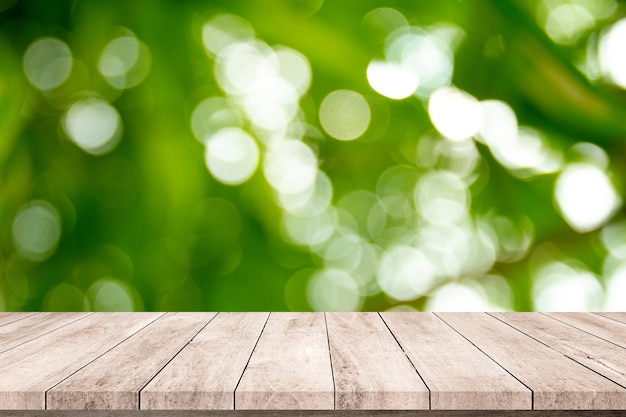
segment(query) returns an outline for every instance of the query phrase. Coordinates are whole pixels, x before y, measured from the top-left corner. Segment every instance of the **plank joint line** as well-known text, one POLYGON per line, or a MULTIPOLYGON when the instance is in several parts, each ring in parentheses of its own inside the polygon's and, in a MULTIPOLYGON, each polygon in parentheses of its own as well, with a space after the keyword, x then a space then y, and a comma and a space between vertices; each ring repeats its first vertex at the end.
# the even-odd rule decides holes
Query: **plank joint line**
MULTIPOLYGON (((441 317, 435 313, 432 313, 437 317, 453 330, 461 336, 496 364, 514 378, 528 389, 530 390, 531 394, 531 410, 535 410, 534 397, 534 391, 526 384, 495 360, 489 355, 470 340, 464 335, 448 323, 441 317)), ((488 315, 492 318, 494 316, 488 315)))
MULTIPOLYGON (((573 328, 588 334, 602 340, 612 344, 621 348, 625 347, 610 340, 598 335, 590 332, 572 324, 547 314, 541 312, 542 315, 551 319, 569 326, 573 328)), ((625 324, 610 317, 594 313, 592 313, 597 315, 598 317, 603 318, 614 321, 621 325, 625 324)))
POLYGON ((253 354, 256 348, 266 326, 272 313, 270 313, 267 317, 259 335, 254 345, 242 372, 233 391, 233 409, 236 410, 236 394, 237 390, 250 361, 253 354))
POLYGON ((427 409, 432 410, 432 402, 431 398, 432 396, 432 392, 430 388, 420 373, 417 369, 415 365, 406 352, 404 348, 389 327, 380 313, 377 313, 381 320, 396 342, 411 365, 417 374, 428 390, 428 394, 429 408, 427 409))
POLYGON ((330 340, 329 336, 328 325, 326 316, 326 312, 324 312, 324 319, 326 331, 329 355, 330 365, 331 374, 333 385, 333 409, 336 409, 336 387, 333 367, 332 356, 330 345, 330 340))
POLYGON ((45 390, 44 395, 44 409, 47 410, 48 408, 48 393, 57 386, 75 374, 95 361, 120 345, 130 338, 150 325, 165 315, 167 313, 163 313, 150 322, 116 344, 109 349, 94 358, 86 363, 82 366, 69 374, 50 387, 45 390))
MULTIPOLYGON (((181 351, 191 343, 197 335, 217 317, 220 313, 218 312, 203 326, 195 334, 188 342, 184 344, 184 346, 175 353, 172 358, 169 359, 143 386, 138 390, 137 394, 138 398, 137 397, 138 403, 138 409, 141 410, 141 395, 143 390, 167 365, 179 355, 181 351)), ((162 315, 158 318, 163 317, 162 315)))

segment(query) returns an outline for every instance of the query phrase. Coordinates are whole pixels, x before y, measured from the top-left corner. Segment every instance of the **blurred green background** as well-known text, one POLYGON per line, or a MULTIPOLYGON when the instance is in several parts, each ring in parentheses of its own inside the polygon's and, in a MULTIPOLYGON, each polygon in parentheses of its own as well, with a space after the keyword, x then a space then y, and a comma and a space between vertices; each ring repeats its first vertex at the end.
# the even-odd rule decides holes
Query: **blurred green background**
POLYGON ((0 310, 137 310, 185 311, 202 310, 439 310, 626 310, 626 226, 623 209, 626 125, 626 5, 614 0, 487 0, 481 1, 349 0, 185 1, 163 0, 0 0, 0 310))

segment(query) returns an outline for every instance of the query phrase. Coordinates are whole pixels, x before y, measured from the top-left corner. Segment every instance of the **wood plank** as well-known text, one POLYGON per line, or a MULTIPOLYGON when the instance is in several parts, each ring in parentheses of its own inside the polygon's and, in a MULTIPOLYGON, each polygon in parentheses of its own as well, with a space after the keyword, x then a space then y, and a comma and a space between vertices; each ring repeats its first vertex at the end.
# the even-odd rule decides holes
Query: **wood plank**
POLYGON ((268 318, 269 313, 219 313, 140 393, 142 409, 188 410, 193 409, 234 409, 234 392, 257 341, 268 318))
POLYGON ((417 369, 431 392, 431 409, 483 409, 532 409, 532 395, 531 391, 440 319, 431 313, 413 313, 388 312, 380 314, 417 369))
POLYGON ((537 340, 543 343, 622 386, 626 386, 626 349, 602 339, 544 315, 536 314, 521 315, 514 313, 492 313, 493 316, 505 322, 537 340))
POLYGON ((429 391, 404 353, 377 313, 327 313, 326 316, 335 389, 335 409, 396 409, 429 409, 429 391))
POLYGON ((620 346, 626 348, 626 325, 609 317, 595 314, 583 313, 543 313, 552 318, 568 324, 589 333, 601 338, 607 340, 620 346))
POLYGON ((253 353, 249 363, 235 392, 235 404, 237 409, 292 409, 334 409, 334 389, 326 327, 323 313, 272 313, 253 353))
MULTIPOLYGON (((436 313, 445 321, 533 391, 534 409, 626 409, 626 390, 614 383, 500 321, 484 313, 475 314, 467 313, 436 313)), ((518 313, 522 315, 531 315, 540 313, 518 313)))
POLYGON ((596 314, 622 323, 626 323, 626 312, 597 312, 599 313, 594 313, 596 314))
POLYGON ((80 312, 82 313, 44 313, 28 316, 20 320, 5 325, 0 328, 0 353, 4 352, 17 346, 48 333, 89 315, 93 313, 80 312))
POLYGON ((163 313, 96 313, 43 336, 25 343, 18 348, 0 354, 0 409, 28 410, 45 408, 45 392, 52 387, 159 317, 163 313))
POLYGON ((77 409, 100 410, 123 409, 139 409, 139 392, 217 313, 168 313, 150 324, 49 391, 47 393, 47 409, 77 409))
POLYGON ((620 411, 610 410, 601 411, 597 410, 302 410, 295 412, 291 410, 152 410, 148 412, 144 410, 104 410, 100 411, 86 410, 57 410, 35 411, 6 411, 0 410, 0 417, 624 417, 624 413, 620 411))
POLYGON ((38 312, 2 312, 0 315, 0 326, 3 326, 7 324, 12 323, 16 321, 21 320, 34 315, 39 314, 38 312))

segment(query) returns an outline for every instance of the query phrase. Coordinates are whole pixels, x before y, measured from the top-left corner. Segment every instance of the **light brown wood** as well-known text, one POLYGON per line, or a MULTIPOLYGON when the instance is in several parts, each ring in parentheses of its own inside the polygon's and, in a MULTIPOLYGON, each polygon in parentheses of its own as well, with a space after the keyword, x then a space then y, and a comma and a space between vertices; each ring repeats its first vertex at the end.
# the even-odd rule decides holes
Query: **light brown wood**
POLYGON ((626 325, 612 318, 616 316, 605 316, 596 314, 582 313, 543 313, 552 318, 568 324, 596 336, 626 348, 626 325))
POLYGON ((335 387, 335 409, 429 409, 429 391, 404 353, 377 313, 326 313, 326 317, 331 358, 335 387))
MULTIPOLYGON (((533 391, 534 409, 626 409, 626 390, 614 383, 500 321, 486 314, 448 313, 436 313, 445 321, 533 391)), ((518 313, 523 316, 540 313, 518 313)))
POLYGON ((144 328, 58 385, 47 392, 47 409, 83 409, 96 410, 119 409, 139 409, 139 392, 217 313, 168 313, 144 328))
POLYGON ((544 344, 621 385, 626 387, 626 349, 544 315, 536 314, 521 315, 514 313, 493 313, 492 315, 544 344))
POLYGON ((43 336, 25 343, 18 348, 0 354, 0 409, 28 410, 45 408, 45 392, 52 387, 159 317, 163 313, 100 313, 91 315, 43 336))
POLYGON ((380 314, 419 372, 431 392, 431 409, 532 409, 532 395, 531 391, 440 319, 431 313, 414 313, 389 312, 380 314))
POLYGON ((626 313, 386 313, 72 313, 0 314, 5 323, 0 329, 0 346, 13 346, 0 354, 0 409, 11 410, 13 417, 38 415, 46 405, 52 415, 102 417, 157 410, 193 415, 309 415, 385 415, 460 413, 452 415, 480 415, 488 409, 516 410, 529 408, 529 398, 533 398, 535 409, 558 409, 559 416, 572 415, 570 410, 626 410, 626 322, 626 313), (428 393, 432 410, 426 410, 428 393))
POLYGON ((35 315, 31 315, 17 321, 15 321, 0 327, 0 353, 4 352, 17 346, 55 330, 75 321, 85 317, 93 313, 43 313, 35 315))
POLYGON ((600 312, 595 314, 600 315, 622 323, 626 324, 626 312, 600 312))
POLYGON ((324 313, 272 313, 269 319, 235 393, 235 409, 334 409, 334 389, 324 313))
POLYGON ((35 312, 2 312, 0 315, 0 326, 3 326, 7 324, 12 323, 16 321, 21 320, 40 313, 35 312))
POLYGON ((175 410, 198 409, 234 409, 234 392, 255 345, 268 318, 268 313, 220 313, 140 392, 142 409, 162 409, 175 410))

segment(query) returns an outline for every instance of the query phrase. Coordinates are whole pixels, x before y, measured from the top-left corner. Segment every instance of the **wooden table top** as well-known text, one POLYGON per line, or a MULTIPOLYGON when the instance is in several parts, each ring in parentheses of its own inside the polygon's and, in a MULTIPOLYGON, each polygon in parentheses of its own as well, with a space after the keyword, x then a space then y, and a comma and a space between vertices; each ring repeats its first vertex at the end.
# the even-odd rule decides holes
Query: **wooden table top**
POLYGON ((626 313, 385 313, 0 313, 0 410, 322 410, 626 410, 626 313))

